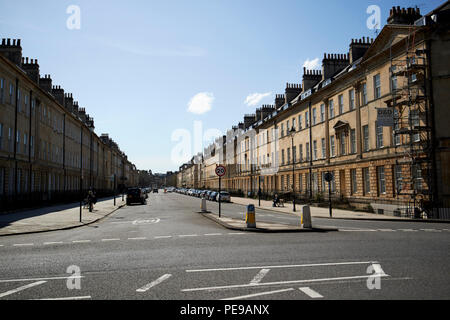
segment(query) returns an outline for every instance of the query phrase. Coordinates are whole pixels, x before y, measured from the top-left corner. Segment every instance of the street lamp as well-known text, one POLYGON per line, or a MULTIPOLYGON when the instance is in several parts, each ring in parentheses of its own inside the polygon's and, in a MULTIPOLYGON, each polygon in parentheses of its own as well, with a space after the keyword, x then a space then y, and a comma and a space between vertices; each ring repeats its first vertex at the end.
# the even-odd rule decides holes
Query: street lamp
POLYGON ((294 143, 294 136, 296 132, 294 125, 289 132, 290 137, 291 135, 291 141, 292 159, 292 173, 293 173, 292 177, 292 181, 293 199, 293 212, 296 212, 295 199, 295 162, 294 143))

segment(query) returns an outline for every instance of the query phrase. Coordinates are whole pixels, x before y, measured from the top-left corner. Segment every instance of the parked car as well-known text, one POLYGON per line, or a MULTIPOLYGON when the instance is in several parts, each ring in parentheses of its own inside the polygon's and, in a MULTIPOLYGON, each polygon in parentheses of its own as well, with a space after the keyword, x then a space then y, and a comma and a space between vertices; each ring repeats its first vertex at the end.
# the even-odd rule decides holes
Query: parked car
POLYGON ((126 204, 129 205, 132 203, 137 203, 146 204, 146 200, 145 193, 143 190, 144 189, 139 188, 135 187, 137 188, 129 188, 127 191, 126 204))
POLYGON ((158 188, 154 188, 153 191, 153 193, 158 193, 158 188))
POLYGON ((231 202, 231 197, 229 193, 225 191, 221 191, 219 197, 220 197, 220 201, 223 202, 231 202))
POLYGON ((218 200, 217 199, 217 197, 218 193, 214 191, 212 192, 211 193, 209 197, 209 200, 214 201, 218 200))

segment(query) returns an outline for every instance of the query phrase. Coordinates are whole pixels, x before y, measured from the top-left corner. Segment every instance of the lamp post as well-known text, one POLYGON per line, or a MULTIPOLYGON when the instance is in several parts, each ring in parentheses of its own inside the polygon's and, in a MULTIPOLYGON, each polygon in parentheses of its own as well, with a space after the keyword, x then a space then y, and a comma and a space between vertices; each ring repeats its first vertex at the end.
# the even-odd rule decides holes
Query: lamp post
POLYGON ((294 144, 294 136, 296 132, 294 125, 289 132, 289 133, 291 137, 291 141, 292 159, 292 181, 293 199, 293 212, 296 212, 295 199, 295 163, 294 144))

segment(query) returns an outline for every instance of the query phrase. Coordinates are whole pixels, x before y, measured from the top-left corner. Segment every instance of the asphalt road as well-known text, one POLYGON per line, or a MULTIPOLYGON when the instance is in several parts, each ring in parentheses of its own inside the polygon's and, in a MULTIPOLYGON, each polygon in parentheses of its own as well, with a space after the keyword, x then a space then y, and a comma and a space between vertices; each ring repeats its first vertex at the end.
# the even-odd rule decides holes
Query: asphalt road
MULTIPOLYGON (((313 219, 314 225, 339 227, 340 232, 318 233, 248 233, 228 230, 197 213, 200 209, 200 199, 172 193, 149 194, 148 204, 124 207, 97 224, 71 230, 5 237, 0 237, 0 300, 51 299, 92 299, 149 300, 262 299, 295 300, 336 299, 450 299, 449 255, 450 224, 403 222, 313 219)), ((299 224, 298 217, 257 209, 257 221, 274 221, 289 224, 299 224)), ((224 216, 243 217, 244 206, 232 204, 221 204, 224 216)), ((208 201, 208 209, 217 212, 217 204, 208 201)))

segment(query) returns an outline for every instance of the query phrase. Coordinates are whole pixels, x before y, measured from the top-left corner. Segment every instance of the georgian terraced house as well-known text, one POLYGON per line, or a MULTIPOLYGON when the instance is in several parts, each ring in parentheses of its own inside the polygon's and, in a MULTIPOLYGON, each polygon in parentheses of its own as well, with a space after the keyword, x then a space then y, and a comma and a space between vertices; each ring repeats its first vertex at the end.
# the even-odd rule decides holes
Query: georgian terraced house
MULTIPOLYGON (((415 208, 427 208, 428 216, 439 217, 447 216, 450 205, 450 107, 450 62, 449 58, 450 46, 450 3, 446 2, 423 17, 417 8, 392 8, 386 24, 375 39, 363 38, 350 40, 348 53, 324 53, 321 70, 303 70, 302 83, 286 85, 285 93, 276 95, 274 105, 264 105, 253 114, 245 116, 243 122, 238 124, 204 150, 204 161, 197 165, 201 178, 199 188, 218 189, 218 178, 211 173, 216 164, 227 165, 227 174, 222 179, 222 188, 245 195, 256 194, 259 189, 266 195, 280 194, 308 200, 328 197, 329 187, 334 198, 346 199, 352 205, 363 208, 370 205, 375 212, 398 215, 412 215, 415 208), (323 177, 328 171, 335 177, 329 185, 323 177)), ((184 186, 194 186, 188 180, 184 186)), ((184 174, 181 166, 179 174, 184 174)))
POLYGON ((3 39, 0 48, 0 209, 16 208, 58 199, 72 200, 79 199, 80 193, 91 187, 96 189, 101 194, 108 194, 121 185, 135 185, 137 181, 136 168, 113 140, 106 133, 98 137, 94 131, 94 119, 87 114, 85 109, 78 106, 71 93, 65 93, 61 87, 52 85, 51 75, 41 76, 37 59, 22 58, 21 39, 3 39))

